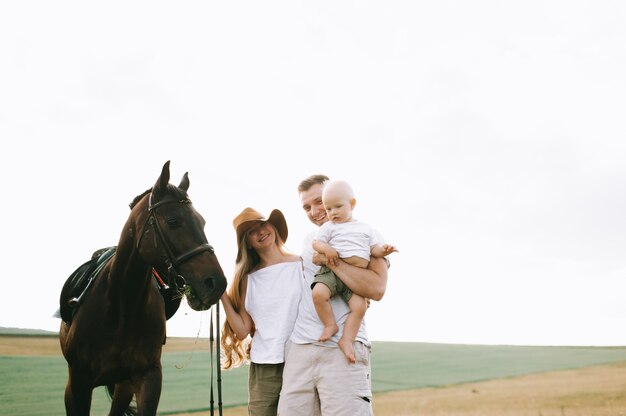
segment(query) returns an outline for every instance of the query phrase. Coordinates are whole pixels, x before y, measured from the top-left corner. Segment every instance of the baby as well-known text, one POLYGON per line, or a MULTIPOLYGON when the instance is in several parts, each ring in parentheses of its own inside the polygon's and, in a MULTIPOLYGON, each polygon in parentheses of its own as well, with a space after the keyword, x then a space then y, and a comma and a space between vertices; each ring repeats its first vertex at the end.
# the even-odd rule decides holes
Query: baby
MULTIPOLYGON (((325 255, 327 265, 336 265, 339 258, 352 265, 367 269, 370 256, 383 257, 397 251, 394 246, 383 243, 382 238, 378 232, 368 225, 353 218, 353 212, 356 202, 352 189, 346 181, 331 181, 325 185, 322 196, 322 200, 329 220, 321 226, 313 242, 313 248, 318 252, 325 255)), ((367 308, 367 300, 353 293, 328 267, 323 266, 316 275, 312 287, 312 295, 317 314, 325 327, 319 339, 320 343, 326 341, 339 331, 329 301, 332 296, 339 295, 347 302, 350 312, 345 324, 343 333, 338 343, 350 363, 356 363, 353 344, 367 308)))

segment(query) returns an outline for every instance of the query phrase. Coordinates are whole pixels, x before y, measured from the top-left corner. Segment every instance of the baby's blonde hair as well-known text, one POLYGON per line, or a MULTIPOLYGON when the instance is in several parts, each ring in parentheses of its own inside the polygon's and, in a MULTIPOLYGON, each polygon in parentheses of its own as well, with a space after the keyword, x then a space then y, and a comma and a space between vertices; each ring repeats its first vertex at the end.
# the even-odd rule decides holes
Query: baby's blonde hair
POLYGON ((322 195, 322 198, 324 198, 324 195, 332 193, 335 194, 339 194, 347 199, 355 199, 354 193, 352 188, 348 182, 343 180, 332 180, 327 183, 324 187, 322 195))

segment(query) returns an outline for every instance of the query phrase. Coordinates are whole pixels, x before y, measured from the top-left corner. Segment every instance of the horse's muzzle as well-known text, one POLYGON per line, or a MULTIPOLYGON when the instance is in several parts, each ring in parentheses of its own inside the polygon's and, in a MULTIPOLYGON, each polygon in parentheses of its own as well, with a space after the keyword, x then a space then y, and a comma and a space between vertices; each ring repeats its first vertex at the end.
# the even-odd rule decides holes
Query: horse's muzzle
POLYGON ((220 276, 212 276, 204 278, 199 288, 197 288, 192 285, 192 289, 189 294, 188 292, 187 299, 189 306, 194 310, 199 311, 208 309, 213 305, 217 303, 226 289, 227 283, 226 278, 222 275, 220 276))

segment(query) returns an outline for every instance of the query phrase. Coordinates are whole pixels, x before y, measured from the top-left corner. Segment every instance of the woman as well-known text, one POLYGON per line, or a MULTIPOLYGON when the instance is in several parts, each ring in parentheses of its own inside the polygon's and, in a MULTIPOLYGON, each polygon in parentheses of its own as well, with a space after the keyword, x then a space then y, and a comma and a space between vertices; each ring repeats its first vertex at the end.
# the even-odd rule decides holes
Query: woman
POLYGON ((221 343, 224 351, 223 368, 236 367, 250 360, 248 383, 248 408, 250 416, 275 416, 281 387, 285 344, 291 334, 297 314, 301 293, 303 274, 301 258, 284 250, 284 244, 288 235, 287 223, 281 211, 274 209, 267 219, 257 211, 247 207, 233 220, 238 246, 234 279, 228 291, 221 298, 227 320, 223 328, 221 343), (249 335, 253 338, 247 343, 249 335))

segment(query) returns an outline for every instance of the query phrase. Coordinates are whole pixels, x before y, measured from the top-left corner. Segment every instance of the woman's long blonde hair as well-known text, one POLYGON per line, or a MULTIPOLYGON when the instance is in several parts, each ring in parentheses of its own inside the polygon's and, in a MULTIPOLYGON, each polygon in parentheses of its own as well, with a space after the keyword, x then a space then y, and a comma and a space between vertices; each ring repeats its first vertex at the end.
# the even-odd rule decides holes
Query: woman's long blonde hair
MULTIPOLYGON (((242 291, 247 281, 248 275, 260 262, 260 257, 254 249, 248 246, 247 240, 248 232, 242 234, 241 241, 238 242, 242 248, 240 261, 235 266, 234 279, 227 292, 233 304, 234 310, 239 312, 243 306, 242 291)), ((243 364, 249 362, 250 344, 250 338, 243 340, 239 340, 229 323, 226 320, 223 326, 220 343, 222 347, 222 354, 221 358, 222 368, 226 369, 238 367, 243 364)), ((275 227, 270 223, 274 231, 276 238, 276 243, 279 249, 283 254, 287 254, 284 248, 284 243, 280 237, 275 227)), ((250 335, 253 336, 255 329, 253 325, 250 335)))

